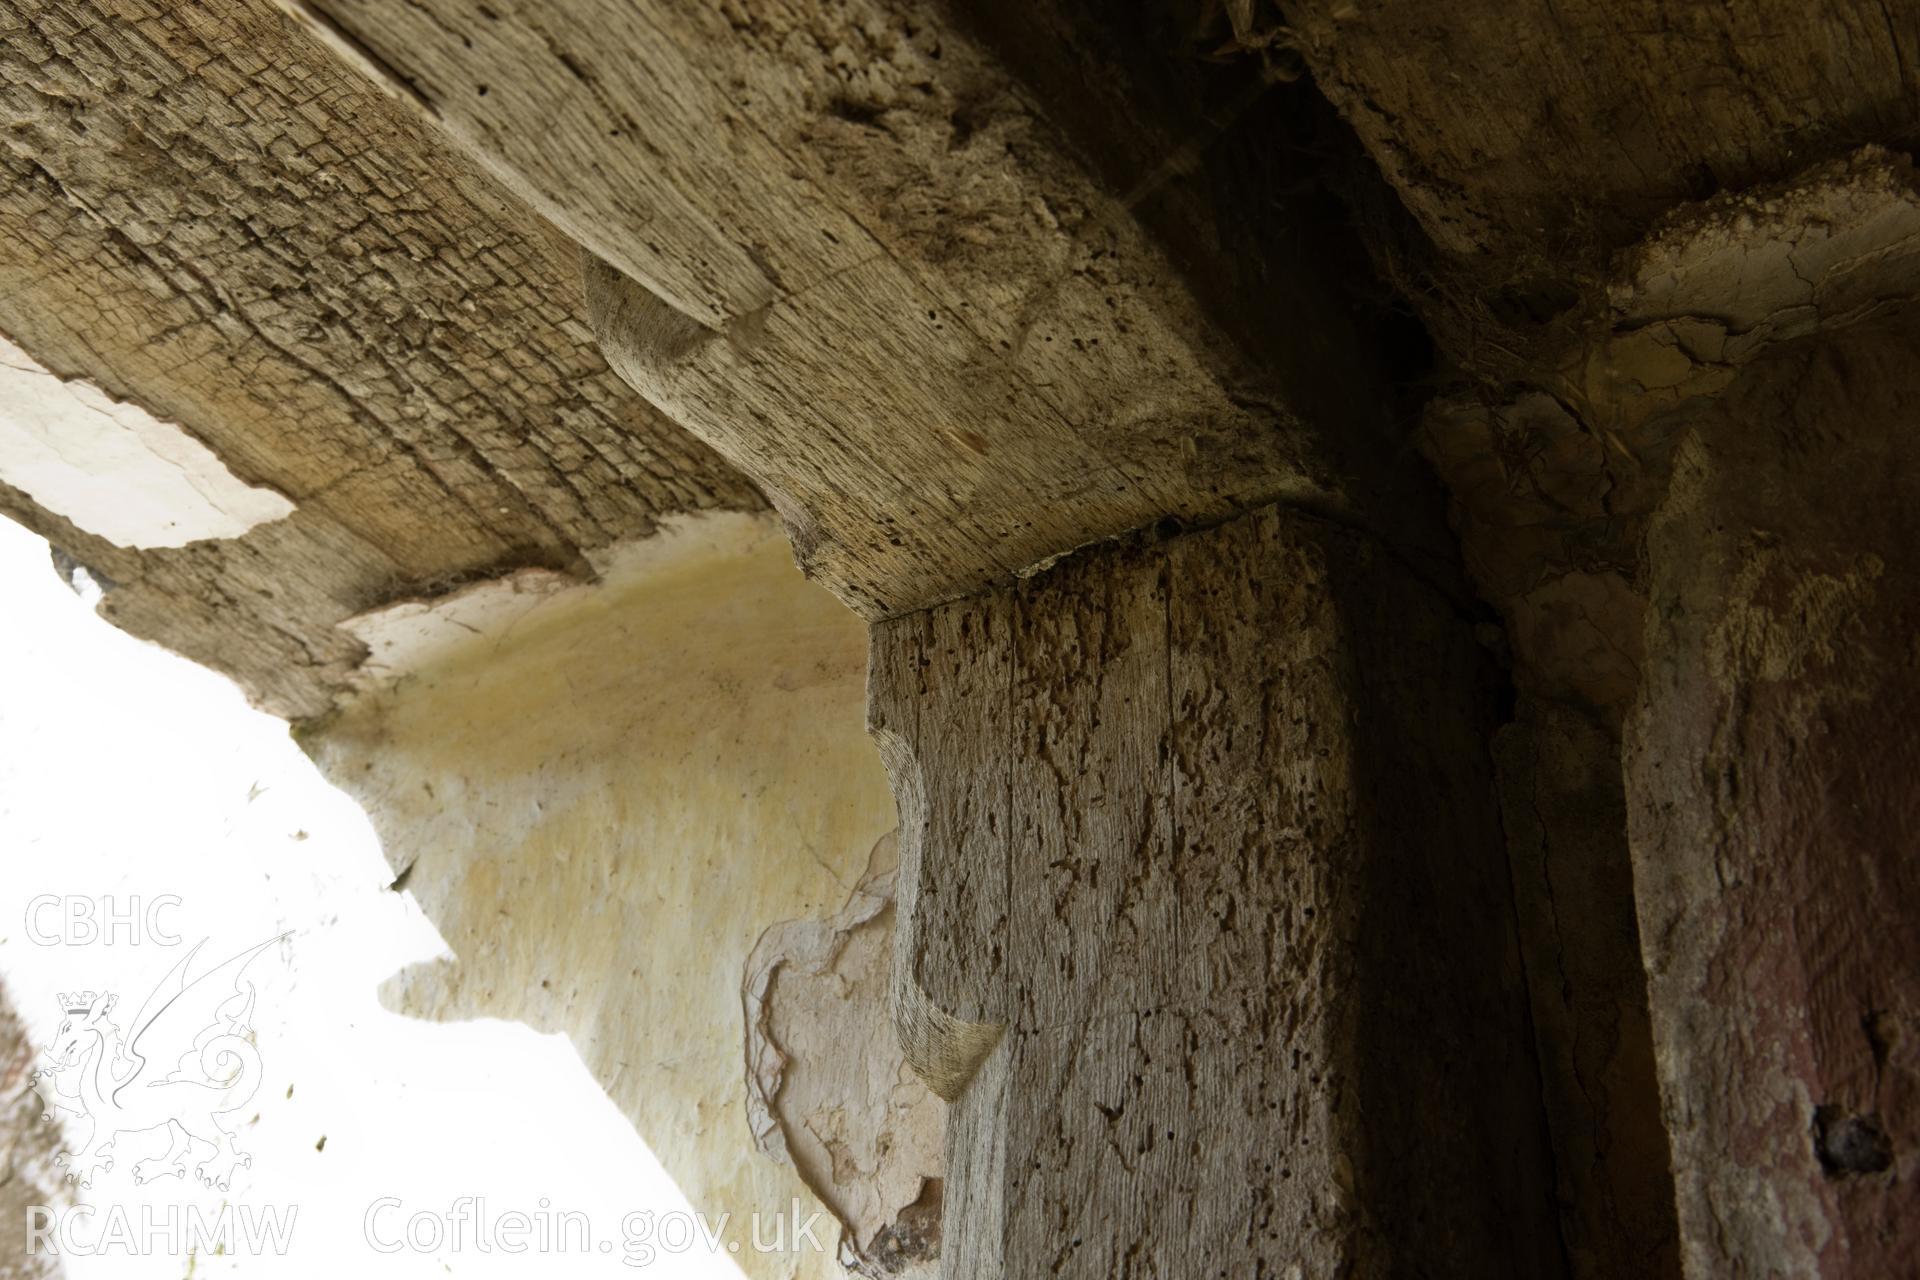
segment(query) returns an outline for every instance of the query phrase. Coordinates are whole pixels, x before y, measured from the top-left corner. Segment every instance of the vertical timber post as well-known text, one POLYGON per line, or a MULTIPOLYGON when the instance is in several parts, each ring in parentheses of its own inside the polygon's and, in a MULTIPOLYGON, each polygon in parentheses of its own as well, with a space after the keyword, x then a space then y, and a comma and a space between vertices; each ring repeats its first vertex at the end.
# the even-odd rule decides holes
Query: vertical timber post
POLYGON ((1683 1258, 1688 1276, 1861 1278, 1912 1275, 1920 1256, 1920 876, 1920 430, 1920 319, 1910 315, 1787 344, 1745 373, 1697 423, 1677 456, 1673 487, 1646 540, 1651 593, 1645 681, 1624 744, 1630 832, 1658 1065, 1673 1157, 1683 1258))
POLYGON ((1494 807, 1487 743, 1495 701, 1484 658, 1449 604, 1363 535, 1270 507, 1202 532, 1088 548, 1029 581, 874 626, 869 719, 893 778, 903 824, 894 1010, 913 1065, 951 1100, 944 1264, 948 1277, 1172 1277, 1436 1274, 1530 1277, 1561 1275, 1536 1064, 1531 1057, 1504 849, 1494 807))

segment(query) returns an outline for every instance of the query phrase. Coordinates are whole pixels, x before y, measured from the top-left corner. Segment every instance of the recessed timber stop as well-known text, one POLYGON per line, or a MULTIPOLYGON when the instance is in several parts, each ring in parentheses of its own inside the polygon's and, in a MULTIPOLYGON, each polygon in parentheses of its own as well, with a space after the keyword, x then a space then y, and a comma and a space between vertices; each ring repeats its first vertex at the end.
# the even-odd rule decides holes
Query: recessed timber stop
POLYGON ((944 1262, 949 1276, 1388 1275, 1429 1267, 1456 1274, 1539 1277, 1562 1273, 1536 1067, 1530 1055, 1508 879, 1486 745, 1497 705, 1497 674, 1450 603, 1364 535, 1283 507, 1266 507, 1203 531, 1098 545, 1025 580, 873 626, 868 711, 902 810, 894 1014, 916 1068, 955 1104, 949 1118, 944 1262))

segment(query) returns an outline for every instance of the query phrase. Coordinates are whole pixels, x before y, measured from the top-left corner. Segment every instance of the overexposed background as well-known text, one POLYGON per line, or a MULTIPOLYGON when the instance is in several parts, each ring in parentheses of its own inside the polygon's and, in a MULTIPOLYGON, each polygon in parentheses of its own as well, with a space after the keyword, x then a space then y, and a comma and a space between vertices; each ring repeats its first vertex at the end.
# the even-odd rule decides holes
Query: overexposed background
POLYGON ((285 723, 251 710, 230 681, 112 628, 56 576, 44 541, 0 519, 0 972, 37 1045, 48 1044, 62 1016, 56 993, 78 989, 115 990, 127 1019, 185 952, 204 937, 194 974, 283 931, 291 935, 247 970, 259 993, 254 1025, 266 1077, 238 1142, 254 1159, 226 1195, 168 1179, 135 1188, 129 1152, 82 1200, 101 1210, 119 1203, 137 1223, 140 1206, 245 1204, 297 1207, 291 1250, 283 1257, 106 1256, 63 1260, 69 1277, 293 1276, 740 1276, 730 1261, 700 1249, 627 1253, 621 1225, 630 1213, 691 1214, 688 1205, 633 1129, 593 1081, 570 1042, 504 1021, 428 1024, 385 1011, 376 995, 380 982, 404 965, 446 954, 444 944, 407 893, 394 891, 372 829, 356 805, 326 784, 289 738, 285 723), (579 1210, 596 1236, 592 1252, 505 1255, 466 1248, 381 1255, 363 1240, 368 1205, 386 1195, 405 1205, 380 1220, 391 1235, 418 1209, 443 1216, 462 1197, 484 1197, 487 1213, 579 1210), (128 942, 40 945, 27 936, 27 905, 41 894, 182 900, 161 918, 179 945, 128 942))

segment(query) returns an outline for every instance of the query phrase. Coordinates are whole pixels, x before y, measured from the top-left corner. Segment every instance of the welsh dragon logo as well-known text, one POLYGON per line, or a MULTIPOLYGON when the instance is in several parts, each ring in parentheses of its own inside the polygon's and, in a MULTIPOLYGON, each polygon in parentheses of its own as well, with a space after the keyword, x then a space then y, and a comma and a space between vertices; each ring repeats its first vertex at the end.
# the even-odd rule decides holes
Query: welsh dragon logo
POLYGON ((259 944, 189 981, 190 966, 205 943, 196 944, 157 986, 132 1020, 125 1036, 115 1015, 118 997, 110 992, 81 991, 60 996, 64 1017, 54 1042, 43 1051, 53 1064, 36 1071, 32 1083, 45 1105, 44 1120, 61 1113, 92 1121, 87 1139, 55 1156, 70 1181, 89 1188, 99 1174, 113 1170, 121 1138, 166 1128, 171 1144, 162 1157, 137 1161, 130 1170, 137 1184, 168 1176, 184 1178, 190 1166, 202 1185, 227 1191, 236 1168, 251 1165, 251 1156, 235 1148, 236 1114, 250 1102, 262 1079, 261 1060, 253 1041, 254 986, 241 978, 247 965, 286 934, 259 944))

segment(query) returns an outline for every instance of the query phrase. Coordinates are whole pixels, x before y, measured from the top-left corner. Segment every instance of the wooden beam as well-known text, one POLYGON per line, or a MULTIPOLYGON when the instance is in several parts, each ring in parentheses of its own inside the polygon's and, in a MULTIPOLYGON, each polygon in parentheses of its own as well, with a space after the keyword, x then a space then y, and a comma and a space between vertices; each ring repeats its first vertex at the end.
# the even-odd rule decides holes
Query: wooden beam
POLYGON ((1858 1280, 1911 1273, 1920 1245, 1920 871, 1912 849, 1920 808, 1920 464, 1911 422, 1920 387, 1920 316, 1906 316, 1783 345, 1754 364, 1694 426, 1677 453, 1672 493, 1645 536, 1650 593, 1645 678, 1627 727, 1624 757, 1632 854, 1655 1042, 1670 1139, 1685 1274, 1858 1280))
POLYGON ((1298 0, 1288 5, 1287 41, 1302 49, 1317 81, 1350 122, 1438 247, 1488 273, 1570 286, 1677 203, 1776 180, 1868 141, 1911 142, 1920 130, 1914 66, 1920 43, 1920 8, 1874 0, 1752 0, 1739 4, 1672 4, 1662 0, 1468 0, 1440 5, 1423 0, 1298 0))
MULTIPOLYGON (((980 589, 1081 544, 1172 516, 1215 519, 1276 495, 1339 506, 1348 487, 1294 407, 1293 387, 1249 375, 1123 201, 1093 180, 1000 62, 936 9, 884 0, 731 4, 418 0, 402 7, 369 0, 287 0, 349 58, 404 96, 602 263, 589 273, 602 343, 620 374, 761 483, 786 518, 803 564, 858 611, 879 618, 980 589)), ((1303 329, 1345 305, 1303 286, 1293 308, 1303 329)), ((1355 422, 1320 422, 1324 434, 1355 430, 1355 422)))
POLYGON ((294 718, 323 715, 364 651, 337 623, 371 606, 528 565, 570 569, 682 512, 763 505, 746 479, 643 401, 610 372, 585 321, 575 249, 410 113, 397 108, 265 0, 156 5, 144 0, 0 0, 0 332, 57 374, 83 379, 188 431, 245 481, 284 493, 294 514, 235 538, 142 552, 74 527, 26 493, 0 486, 0 506, 113 583, 104 607, 119 625, 233 675, 263 705, 294 718))
POLYGON ((1542 1277, 1561 1273, 1538 1081, 1526 1038, 1508 881, 1484 743, 1492 691, 1469 627, 1366 537, 1271 507, 1185 538, 1088 549, 1024 584, 878 624, 873 630, 869 716, 902 804, 895 1010, 912 1063, 957 1104, 950 1114, 945 1227, 947 1274, 1063 1277, 1447 1274, 1542 1277))

